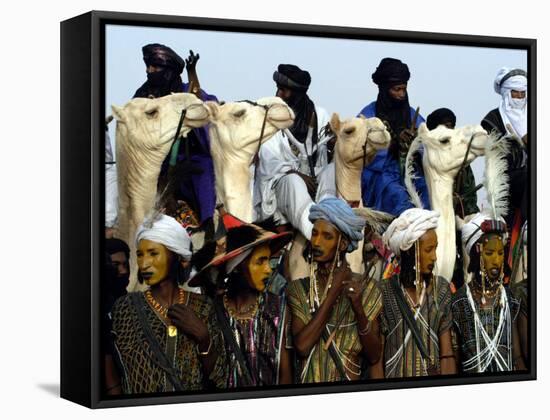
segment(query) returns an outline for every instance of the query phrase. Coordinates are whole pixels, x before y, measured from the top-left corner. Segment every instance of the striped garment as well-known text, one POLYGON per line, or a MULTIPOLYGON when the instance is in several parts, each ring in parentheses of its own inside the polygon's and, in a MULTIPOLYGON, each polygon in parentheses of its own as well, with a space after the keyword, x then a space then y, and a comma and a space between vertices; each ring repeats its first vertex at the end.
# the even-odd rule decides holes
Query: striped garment
POLYGON ((382 292, 383 307, 381 319, 382 327, 382 332, 385 337, 384 355, 385 369, 385 377, 389 378, 398 377, 410 377, 425 376, 429 374, 428 369, 430 365, 434 367, 436 371, 440 371, 439 346, 439 337, 452 326, 451 301, 452 296, 448 282, 441 277, 437 277, 435 281, 435 288, 429 284, 416 324, 429 354, 429 360, 424 360, 411 334, 404 344, 409 329, 402 315, 389 279, 384 279, 380 285, 382 292), (425 325, 429 325, 431 338, 429 340, 428 331, 425 325))
MULTIPOLYGON (((330 334, 334 331, 335 325, 342 319, 333 340, 338 353, 346 372, 347 378, 342 378, 335 364, 328 351, 323 348, 325 343, 322 338, 319 343, 313 347, 309 358, 299 360, 297 374, 299 383, 308 383, 329 382, 358 379, 362 376, 362 347, 358 333, 357 322, 349 299, 342 294, 335 304, 327 324, 330 334)), ((289 282, 287 289, 288 302, 293 318, 298 318, 305 324, 309 323, 312 318, 309 302, 309 286, 310 282, 309 277, 289 282)), ((362 300, 365 313, 369 321, 377 317, 381 309, 381 295, 374 281, 370 281, 365 287, 362 300)), ((354 274, 355 280, 362 278, 354 274)))

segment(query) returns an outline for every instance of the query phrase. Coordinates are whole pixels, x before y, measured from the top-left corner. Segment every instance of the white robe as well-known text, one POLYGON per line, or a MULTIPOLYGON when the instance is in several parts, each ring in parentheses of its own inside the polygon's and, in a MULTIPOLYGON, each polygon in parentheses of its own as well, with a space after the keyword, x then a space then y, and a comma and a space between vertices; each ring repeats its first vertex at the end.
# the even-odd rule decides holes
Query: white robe
POLYGON ((106 130, 105 137, 105 215, 105 227, 113 228, 117 223, 118 211, 118 196, 117 173, 116 165, 113 163, 107 163, 114 161, 109 133, 106 130))
MULTIPOLYGON (((304 181, 296 174, 287 175, 288 171, 295 170, 310 176, 310 171, 306 151, 303 144, 296 145, 300 150, 298 157, 293 153, 289 143, 289 130, 284 130, 277 133, 267 142, 261 146, 259 155, 260 163, 256 175, 254 190, 254 205, 257 218, 262 221, 274 215, 276 221, 283 223, 289 222, 307 238, 311 237, 312 224, 308 221, 309 209, 314 202, 309 195, 304 181)), ((329 122, 329 114, 322 108, 316 106, 318 134, 318 149, 315 171, 317 179, 320 172, 328 164, 326 142, 327 138, 322 135, 323 129, 329 122)), ((312 144, 306 144, 308 155, 312 154, 312 144)))

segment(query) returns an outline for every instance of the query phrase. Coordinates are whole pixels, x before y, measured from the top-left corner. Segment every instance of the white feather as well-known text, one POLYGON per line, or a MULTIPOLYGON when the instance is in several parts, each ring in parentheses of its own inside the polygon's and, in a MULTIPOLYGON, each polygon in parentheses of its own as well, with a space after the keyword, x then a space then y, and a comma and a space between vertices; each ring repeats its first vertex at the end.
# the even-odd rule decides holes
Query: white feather
POLYGON ((422 143, 420 137, 416 137, 411 144, 406 158, 404 182, 412 203, 416 207, 422 209, 423 207, 422 201, 416 188, 414 184, 414 180, 416 177, 414 174, 414 165, 415 161, 414 158, 414 154, 419 150, 422 143))
POLYGON ((494 220, 507 215, 508 206, 509 184, 509 179, 506 171, 508 167, 506 157, 509 152, 509 143, 510 139, 506 137, 499 138, 497 134, 490 134, 486 145, 485 158, 485 177, 484 184, 487 194, 487 198, 490 210, 494 220))
POLYGON ((353 210, 356 216, 362 217, 366 222, 366 224, 372 228, 375 232, 381 233, 386 230, 388 226, 394 218, 391 214, 384 212, 371 209, 371 208, 366 207, 364 208, 354 208, 353 210))

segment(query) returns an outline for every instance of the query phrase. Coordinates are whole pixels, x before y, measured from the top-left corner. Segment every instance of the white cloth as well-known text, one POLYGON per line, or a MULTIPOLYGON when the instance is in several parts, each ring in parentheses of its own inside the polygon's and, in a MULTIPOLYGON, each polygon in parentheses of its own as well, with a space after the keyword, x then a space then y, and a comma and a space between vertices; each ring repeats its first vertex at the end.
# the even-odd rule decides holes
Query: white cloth
POLYGON ((318 185, 316 197, 317 204, 325 198, 330 197, 337 197, 336 185, 335 178, 335 165, 334 161, 324 167, 320 172, 317 177, 318 181, 318 185))
MULTIPOLYGON (((118 197, 117 174, 116 164, 112 163, 105 163, 105 227, 111 228, 115 226, 118 218, 118 197)), ((108 131, 105 132, 105 162, 113 162, 114 160, 110 138, 108 131)))
MULTIPOLYGON (((483 234, 483 232, 481 229, 481 224, 486 220, 491 220, 494 218, 492 216, 486 213, 480 212, 473 216, 469 222, 463 225, 461 234, 462 242, 467 253, 469 256, 472 246, 479 240, 483 234)), ((505 221, 501 216, 499 220, 505 223, 505 221)), ((507 238, 503 238, 504 241, 507 238)))
POLYGON ((383 241, 391 250, 395 255, 400 255, 400 251, 405 251, 411 248, 420 237, 430 229, 436 229, 438 225, 439 213, 440 212, 416 208, 412 208, 405 211, 391 223, 383 235, 383 241))
POLYGON ((191 242, 188 232, 173 218, 165 215, 161 215, 150 228, 148 218, 140 225, 136 233, 136 238, 135 242, 137 248, 140 240, 146 239, 163 245, 171 251, 181 256, 186 260, 190 260, 192 255, 191 248, 191 242))
MULTIPOLYGON (((306 151, 303 144, 298 145, 301 153, 297 156, 293 153, 289 143, 289 130, 277 132, 272 138, 261 146, 259 155, 260 161, 256 174, 254 189, 254 207, 259 220, 264 220, 272 216, 281 221, 301 219, 301 214, 292 214, 304 209, 304 203, 289 204, 287 199, 283 198, 285 203, 278 202, 281 197, 281 190, 293 189, 294 185, 305 184, 299 177, 294 177, 292 182, 288 182, 281 188, 275 188, 281 179, 285 177, 288 171, 295 170, 310 176, 310 173, 306 151)), ((322 134, 323 129, 329 121, 329 115, 324 109, 316 106, 318 134, 318 141, 317 160, 315 168, 316 177, 328 163, 326 143, 326 138, 322 134)), ((308 155, 312 154, 312 144, 306 144, 308 155)), ((291 194, 294 198, 298 194, 291 194)), ((294 226, 301 230, 299 226, 294 226)), ((307 190, 305 195, 308 197, 307 190)))
POLYGON ((503 67, 498 72, 494 82, 494 88, 496 93, 500 94, 502 98, 499 107, 499 112, 503 120, 506 129, 511 126, 513 132, 509 133, 521 138, 527 133, 527 78, 522 75, 516 75, 507 79, 501 84, 502 79, 514 69, 503 67), (525 98, 520 99, 512 98, 511 93, 512 90, 526 92, 525 98))
POLYGON ((277 205, 276 219, 280 222, 284 223, 288 221, 292 226, 300 231, 307 239, 311 238, 313 224, 309 220, 309 210, 314 203, 309 194, 305 182, 296 174, 289 174, 282 177, 275 185, 275 197, 277 205))

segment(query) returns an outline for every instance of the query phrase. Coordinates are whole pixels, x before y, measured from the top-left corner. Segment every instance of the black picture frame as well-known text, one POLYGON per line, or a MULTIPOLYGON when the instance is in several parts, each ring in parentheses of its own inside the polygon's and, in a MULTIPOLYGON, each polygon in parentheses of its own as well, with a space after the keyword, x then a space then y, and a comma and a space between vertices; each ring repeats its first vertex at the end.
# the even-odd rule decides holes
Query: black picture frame
POLYGON ((537 44, 535 39, 526 39, 355 28, 157 15, 93 11, 61 22, 61 341, 61 397, 91 408, 96 408, 220 400, 406 388, 530 380, 537 378, 536 332, 536 169, 537 143, 536 128, 537 44), (529 182, 527 186, 530 199, 529 268, 529 341, 530 355, 527 372, 390 380, 329 384, 280 386, 255 390, 188 393, 184 395, 161 395, 106 398, 100 391, 100 355, 99 282, 101 277, 104 216, 104 156, 105 28, 107 24, 133 25, 168 28, 179 28, 263 34, 281 34, 301 36, 372 40, 515 49, 527 50, 529 88, 529 182))

